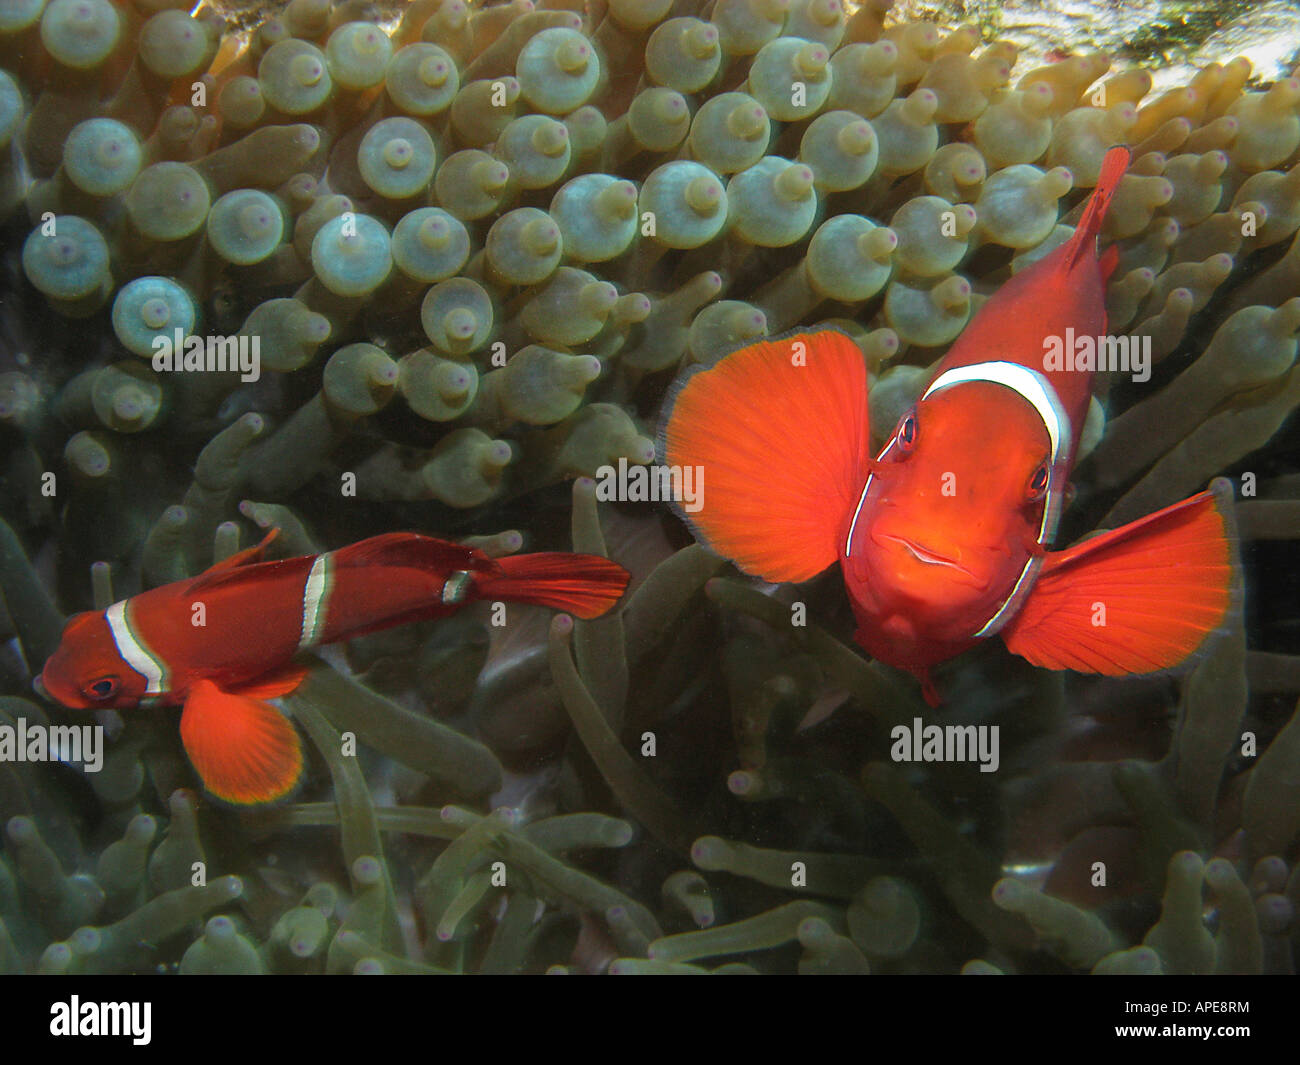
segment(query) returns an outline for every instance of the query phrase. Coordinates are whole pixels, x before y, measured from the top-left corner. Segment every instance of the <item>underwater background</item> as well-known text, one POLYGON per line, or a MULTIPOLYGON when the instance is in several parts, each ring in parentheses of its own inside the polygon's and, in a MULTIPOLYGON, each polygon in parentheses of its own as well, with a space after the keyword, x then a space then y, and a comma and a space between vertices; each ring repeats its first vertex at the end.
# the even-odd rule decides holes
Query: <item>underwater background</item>
POLYGON ((1294 973, 1300 940, 1300 575, 1300 367, 1300 17, 1291 3, 901 3, 828 0, 625 0, 201 3, 161 0, 5 0, 0 5, 0 724, 103 724, 110 738, 103 768, 0 760, 0 972, 231 972, 1294 973), (760 336, 831 320, 856 338, 871 371, 871 419, 878 445, 979 305, 1012 274, 1066 240, 1112 143, 1134 150, 1103 235, 1121 248, 1108 299, 1112 332, 1150 338, 1156 365, 1148 383, 1099 374, 1098 399, 1059 544, 1138 518, 1228 476, 1236 491, 1244 606, 1196 665, 1181 675, 1114 679, 1037 670, 993 641, 937 670, 946 703, 932 712, 910 676, 861 656, 842 582, 833 571, 801 586, 762 586, 704 549, 662 502, 598 502, 592 480, 604 466, 652 463, 662 404, 676 377, 760 336), (565 632, 545 609, 513 606, 498 626, 488 604, 326 648, 284 707, 304 734, 308 769, 291 801, 241 809, 206 796, 179 743, 177 710, 65 711, 31 689, 68 616, 198 573, 276 527, 281 558, 403 529, 469 541, 491 554, 567 549, 608 554, 634 575, 620 609, 565 632), (914 720, 1001 726, 1001 766, 891 761, 890 727, 914 720), (183 334, 259 338, 262 374, 155 371, 154 338, 183 334))

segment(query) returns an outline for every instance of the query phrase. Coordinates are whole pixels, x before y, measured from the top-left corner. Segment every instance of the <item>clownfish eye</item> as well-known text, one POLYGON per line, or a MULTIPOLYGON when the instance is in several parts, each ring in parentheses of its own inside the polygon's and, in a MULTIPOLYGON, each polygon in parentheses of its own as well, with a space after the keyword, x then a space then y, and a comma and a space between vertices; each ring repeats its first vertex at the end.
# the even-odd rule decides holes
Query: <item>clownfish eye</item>
POLYGON ((1030 479, 1027 493, 1030 501, 1037 501, 1045 494, 1049 481, 1049 470, 1047 464, 1042 464, 1035 470, 1030 479))
POLYGON ((896 439, 901 450, 905 452, 911 451, 916 443, 918 432, 917 419, 915 413, 910 413, 903 420, 899 428, 896 439))
POLYGON ((98 700, 109 699, 117 690, 118 682, 116 677, 103 677, 89 684, 84 690, 85 694, 89 697, 98 700))

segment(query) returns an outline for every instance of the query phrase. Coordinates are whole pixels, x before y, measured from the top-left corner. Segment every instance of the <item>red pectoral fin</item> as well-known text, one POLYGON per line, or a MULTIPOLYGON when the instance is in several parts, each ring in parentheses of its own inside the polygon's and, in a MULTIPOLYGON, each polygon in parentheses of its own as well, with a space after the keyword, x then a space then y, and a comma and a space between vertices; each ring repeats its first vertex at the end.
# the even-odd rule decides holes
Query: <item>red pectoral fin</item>
POLYGON ((1023 608, 1002 632, 1008 648, 1039 666, 1111 675, 1153 672, 1178 665, 1198 650, 1207 636, 1223 623, 1230 604, 1233 581, 1232 530, 1225 509, 1230 502, 1217 491, 1203 493, 1116 530, 1088 540, 1064 552, 1049 554, 1041 574, 1023 608))
POLYGON ((252 684, 240 686, 236 693, 253 699, 266 699, 277 698, 292 693, 302 682, 308 671, 307 667, 291 665, 274 673, 265 675, 259 678, 252 684))
POLYGON ((250 804, 269 802, 284 796, 296 785, 302 771, 302 753, 299 738, 292 724, 271 705, 246 695, 228 693, 206 679, 191 686, 180 722, 181 738, 189 757, 207 789, 217 797, 233 803, 250 804))
POLYGON ((860 350, 848 336, 833 330, 820 330, 757 343, 730 354, 715 365, 688 378, 675 397, 662 431, 662 452, 669 466, 699 470, 697 497, 679 509, 703 541, 748 572, 770 581, 805 581, 833 564, 870 466, 866 367, 860 350))

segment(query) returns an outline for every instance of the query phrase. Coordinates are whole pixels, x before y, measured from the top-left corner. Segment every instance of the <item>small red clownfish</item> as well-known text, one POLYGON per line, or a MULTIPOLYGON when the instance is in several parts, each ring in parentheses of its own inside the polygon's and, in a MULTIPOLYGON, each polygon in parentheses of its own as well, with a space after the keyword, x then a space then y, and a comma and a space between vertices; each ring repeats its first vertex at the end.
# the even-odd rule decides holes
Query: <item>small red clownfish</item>
POLYGON ((1049 368, 1044 356, 1050 337, 1106 334, 1105 285, 1118 260, 1116 247, 1096 255, 1097 234, 1130 157, 1126 148, 1112 148, 1104 160, 1098 185, 1071 239, 1011 279, 981 307, 873 460, 869 448, 866 368, 860 351, 846 335, 827 329, 746 346, 687 379, 673 399, 661 436, 663 457, 672 466, 707 468, 708 492, 696 513, 682 513, 702 540, 747 572, 772 582, 805 581, 839 560, 858 626, 855 638, 872 656, 917 675, 930 705, 940 702, 928 670, 997 633, 1013 652, 1042 667, 1115 675, 1166 670, 1190 658, 1226 617, 1233 579, 1226 495, 1216 488, 1060 552, 1050 552, 1092 391, 1092 373, 1049 368))
POLYGON ((410 533, 383 534, 325 554, 262 562, 274 529, 261 543, 224 560, 197 577, 152 589, 103 610, 73 615, 35 685, 67 707, 131 709, 145 703, 184 706, 179 729, 188 756, 209 792, 229 802, 247 804, 270 802, 293 790, 302 770, 302 753, 297 733, 286 718, 263 700, 292 693, 307 671, 291 661, 298 651, 406 623, 449 616, 469 601, 499 600, 548 606, 586 619, 602 615, 621 597, 630 577, 622 567, 596 555, 542 553, 494 559, 474 548, 410 533))

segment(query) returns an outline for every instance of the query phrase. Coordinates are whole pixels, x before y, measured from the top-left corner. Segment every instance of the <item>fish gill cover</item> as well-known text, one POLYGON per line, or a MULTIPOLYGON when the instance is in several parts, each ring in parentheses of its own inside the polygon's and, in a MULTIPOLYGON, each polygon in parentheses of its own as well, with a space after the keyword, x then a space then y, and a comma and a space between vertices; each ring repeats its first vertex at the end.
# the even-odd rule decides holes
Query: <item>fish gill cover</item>
POLYGON ((200 4, 167 0, 16 0, 0 9, 0 383, 2 648, 0 671, 0 972, 234 972, 1293 973, 1300 941, 1300 607, 1293 559, 1300 517, 1295 408, 1300 402, 1300 85, 1294 23, 1273 5, 1153 3, 1137 37, 1084 2, 1053 4, 1057 31, 1025 35, 1020 5, 967 5, 975 24, 831 0, 523 0, 487 7, 456 0, 372 3, 200 4), (797 585, 759 585, 692 539, 644 474, 673 381, 756 338, 830 321, 853 338, 869 373, 874 454, 976 310, 1010 278, 1068 238, 1112 144, 1133 150, 1101 238, 1119 249, 1106 297, 1111 329, 1150 345, 1149 378, 1100 373, 1058 544, 1141 517, 1227 477, 1236 499, 1245 604, 1198 661, 1176 674, 1117 679, 1036 669, 991 641, 937 669, 945 705, 931 711, 911 676, 863 656, 835 573, 797 585), (287 801, 240 808, 206 795, 181 745, 177 709, 67 710, 31 692, 68 616, 195 576, 273 527, 278 557, 309 555, 401 529, 464 541, 491 556, 570 550, 608 555, 634 575, 629 595, 596 621, 498 602, 360 637, 319 658, 281 706, 303 736, 303 781, 287 801), (1265 13, 1256 66, 1228 50, 1265 13))

